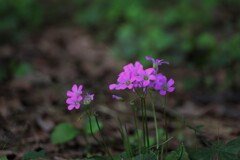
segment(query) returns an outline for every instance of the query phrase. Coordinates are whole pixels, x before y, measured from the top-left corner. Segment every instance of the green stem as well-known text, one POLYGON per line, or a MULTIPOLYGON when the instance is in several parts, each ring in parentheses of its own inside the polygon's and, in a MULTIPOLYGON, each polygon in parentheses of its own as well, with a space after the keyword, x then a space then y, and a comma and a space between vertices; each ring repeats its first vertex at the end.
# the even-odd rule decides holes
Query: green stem
POLYGON ((146 138, 147 142, 147 152, 149 147, 150 146, 149 141, 148 125, 147 117, 147 113, 146 104, 145 97, 141 100, 143 100, 144 111, 144 115, 145 119, 144 117, 145 125, 146 138))
POLYGON ((128 135, 128 133, 126 125, 124 127, 124 133, 126 142, 126 146, 129 153, 130 157, 133 157, 133 154, 132 147, 131 147, 128 135))
POLYGON ((120 125, 119 129, 121 136, 123 140, 123 142, 126 152, 129 157, 129 158, 133 157, 134 153, 133 155, 133 151, 129 140, 128 133, 126 125, 124 126, 123 126, 121 121, 119 117, 118 116, 119 127, 120 125))
POLYGON ((154 104, 154 102, 151 92, 149 92, 151 101, 153 115, 154 117, 154 122, 155 130, 156 134, 155 132, 156 136, 157 146, 156 145, 157 151, 157 157, 159 157, 159 135, 157 121, 156 112, 154 104))
POLYGON ((164 143, 161 148, 161 155, 160 153, 161 157, 160 160, 163 160, 163 156, 164 152, 163 154, 164 150, 164 143))
MULTIPOLYGON (((164 124, 165 136, 166 134, 165 138, 167 141, 168 137, 168 133, 167 128, 168 128, 167 124, 166 109, 166 101, 167 99, 165 95, 164 97, 163 112, 164 120, 164 124)), ((165 144, 164 145, 163 143, 161 150, 161 160, 163 160, 163 156, 165 151, 165 144)), ((166 143, 167 146, 169 144, 167 143, 166 143)))
POLYGON ((96 137, 93 132, 92 127, 91 114, 88 114, 88 118, 90 123, 90 128, 91 134, 94 139, 98 144, 102 145, 102 144, 96 137))
POLYGON ((144 107, 143 102, 141 97, 141 104, 142 118, 142 125, 143 135, 144 149, 146 146, 146 133, 145 130, 146 132, 145 125, 145 120, 144 111, 144 107))
MULTIPOLYGON (((167 99, 167 95, 165 95, 164 104, 164 115, 165 119, 164 117, 165 123, 165 127, 166 141, 168 138, 168 119, 166 115, 166 107, 167 99)), ((168 149, 168 143, 166 143, 166 147, 167 145, 166 149, 168 149)))
MULTIPOLYGON (((137 108, 134 103, 132 106, 132 108, 134 115, 134 120, 135 130, 137 133, 137 137, 138 141, 140 140, 140 136, 138 131, 138 127, 137 114, 137 108)), ((138 143, 139 151, 140 153, 141 147, 141 142, 140 144, 138 143)))
POLYGON ((100 130, 101 130, 99 123, 99 122, 96 116, 94 115, 97 125, 100 135, 102 139, 105 150, 108 154, 112 160, 113 160, 113 158, 110 152, 108 147, 105 142, 105 140, 100 130))

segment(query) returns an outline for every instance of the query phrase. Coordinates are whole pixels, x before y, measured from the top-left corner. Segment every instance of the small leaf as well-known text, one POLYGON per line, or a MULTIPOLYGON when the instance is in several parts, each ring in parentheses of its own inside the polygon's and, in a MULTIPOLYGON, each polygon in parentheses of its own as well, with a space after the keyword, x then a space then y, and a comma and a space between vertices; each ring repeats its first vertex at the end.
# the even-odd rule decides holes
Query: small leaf
POLYGON ((142 140, 143 134, 142 130, 140 129, 139 129, 136 131, 135 132, 133 135, 129 136, 129 140, 132 145, 136 145, 142 140), (139 135, 139 140, 138 138, 139 135))
POLYGON ((151 146, 155 144, 156 140, 154 137, 150 136, 149 137, 149 145, 151 146))
POLYGON ((128 157, 128 156, 127 152, 123 152, 118 155, 114 156, 114 160, 116 159, 117 160, 127 159, 128 157))
POLYGON ((42 150, 38 151, 26 151, 28 152, 24 153, 23 160, 35 160, 40 158, 44 158, 46 155, 46 150, 42 150))
POLYGON ((56 126, 53 131, 51 135, 51 143, 56 144, 61 144, 69 141, 76 137, 79 133, 79 130, 72 125, 71 123, 65 122, 66 123, 61 123, 56 126))
POLYGON ((0 156, 0 160, 7 160, 9 159, 5 156, 1 157, 0 156))
POLYGON ((83 130, 85 133, 86 134, 91 134, 91 127, 92 129, 93 134, 97 133, 98 131, 99 133, 99 129, 100 127, 101 130, 103 126, 104 125, 100 122, 102 121, 99 121, 98 119, 98 125, 97 122, 95 117, 93 116, 91 116, 89 121, 89 118, 86 119, 83 126, 83 130), (98 126, 99 123, 99 128, 98 127, 98 126), (91 125, 90 123, 91 121, 91 125))
POLYGON ((29 73, 32 69, 30 65, 26 63, 22 63, 18 65, 15 70, 15 76, 23 76, 29 73))
POLYGON ((188 155, 186 151, 185 150, 184 146, 182 145, 180 145, 177 150, 178 151, 173 151, 171 152, 167 155, 165 160, 188 160, 188 155))
POLYGON ((224 145, 221 143, 216 143, 210 148, 206 148, 198 149, 192 152, 190 152, 190 159, 193 160, 209 160, 215 158, 213 157, 218 157, 218 160, 239 160, 240 158, 240 138, 233 140, 224 145))
POLYGON ((191 152, 190 152, 189 156, 191 160, 213 160, 214 158, 214 153, 212 149, 208 148, 201 148, 203 149, 198 149, 191 152))
POLYGON ((240 138, 233 140, 229 142, 220 149, 219 154, 219 160, 239 160, 240 158, 240 138))

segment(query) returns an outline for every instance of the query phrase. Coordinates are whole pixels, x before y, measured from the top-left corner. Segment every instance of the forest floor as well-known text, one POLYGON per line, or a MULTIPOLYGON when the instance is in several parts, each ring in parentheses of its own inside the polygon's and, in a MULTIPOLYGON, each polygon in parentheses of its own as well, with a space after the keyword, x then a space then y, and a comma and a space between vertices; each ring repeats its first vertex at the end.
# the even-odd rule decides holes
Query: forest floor
MULTIPOLYGON (((0 47, 0 67, 4 67, 8 76, 1 82, 0 93, 0 155, 6 155, 9 160, 19 160, 26 151, 45 149, 49 159, 62 160, 76 158, 83 158, 88 152, 96 154, 102 154, 103 150, 94 140, 88 137, 93 147, 87 147, 85 135, 79 136, 70 142, 60 145, 55 145, 50 143, 50 135, 55 125, 61 122, 70 122, 80 129, 82 128, 83 120, 78 120, 82 110, 67 111, 66 98, 66 91, 70 89, 73 84, 83 84, 88 91, 95 94, 94 107, 104 125, 103 130, 104 134, 111 149, 112 153, 117 154, 123 150, 123 145, 118 130, 117 116, 119 116, 123 122, 126 122, 130 132, 133 133, 133 128, 132 111, 127 103, 116 101, 111 98, 112 92, 108 90, 108 85, 115 82, 118 74, 126 62, 114 59, 108 47, 93 40, 86 31, 76 28, 52 28, 38 34, 38 36, 27 39, 17 46, 8 45, 0 47), (8 64, 14 61, 16 63, 28 63, 31 67, 29 72, 23 75, 15 75, 8 64)), ((236 138, 240 135, 240 96, 230 92, 224 93, 208 94, 210 93, 192 91, 189 93, 183 93, 181 80, 184 75, 196 75, 196 71, 180 68, 172 67, 168 68, 163 68, 167 76, 171 76, 175 79, 177 91, 168 97, 168 107, 167 111, 170 124, 168 128, 172 136, 176 139, 184 141, 186 146, 192 146, 196 143, 201 146, 201 138, 196 138, 193 131, 186 126, 192 126, 204 125, 201 136, 206 139, 213 140, 219 139, 226 141, 236 138)), ((159 119, 159 126, 163 126, 161 104, 157 97, 155 100, 157 112, 159 119)), ((149 117, 149 126, 151 133, 154 133, 153 119, 149 117)), ((174 139, 170 144, 170 149, 176 147, 176 142, 174 139)), ((126 97, 128 94, 115 92, 113 94, 119 94, 126 97)))

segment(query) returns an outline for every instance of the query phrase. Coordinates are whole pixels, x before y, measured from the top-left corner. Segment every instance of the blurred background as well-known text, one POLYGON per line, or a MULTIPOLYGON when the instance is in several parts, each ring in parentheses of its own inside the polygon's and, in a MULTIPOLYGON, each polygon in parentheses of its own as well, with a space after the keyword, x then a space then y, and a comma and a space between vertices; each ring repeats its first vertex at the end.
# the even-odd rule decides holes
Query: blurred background
MULTIPOLYGON (((7 144, 2 152, 8 156, 17 157, 27 150, 44 148, 52 154, 62 157, 72 157, 84 154, 76 151, 83 146, 80 138, 75 142, 68 144, 69 154, 61 152, 64 147, 59 147, 49 144, 49 136, 55 124, 64 121, 71 121, 81 129, 81 123, 76 121, 78 113, 66 112, 65 93, 74 83, 82 84, 91 92, 95 93, 100 112, 106 117, 113 112, 125 112, 125 110, 119 111, 115 109, 124 104, 111 101, 111 94, 108 90, 108 85, 115 82, 118 74, 124 64, 138 60, 146 66, 150 67, 151 63, 145 60, 146 55, 169 61, 171 65, 162 67, 162 72, 166 75, 175 79, 176 85, 176 92, 170 96, 169 104, 171 108, 169 112, 178 112, 184 117, 189 117, 198 124, 208 125, 211 121, 216 128, 220 128, 222 132, 218 133, 217 129, 208 135, 213 139, 217 136, 225 140, 240 135, 240 125, 236 123, 240 118, 240 17, 240 0, 204 0, 200 1, 188 0, 170 0, 166 1, 138 0, 127 1, 119 0, 110 1, 102 0, 10 0, 0 0, 0 119, 1 135, 0 144, 7 144), (18 141, 18 146, 11 144, 18 141), (114 108, 113 104, 119 106, 114 108)), ((172 128, 177 128, 173 123, 172 128)))

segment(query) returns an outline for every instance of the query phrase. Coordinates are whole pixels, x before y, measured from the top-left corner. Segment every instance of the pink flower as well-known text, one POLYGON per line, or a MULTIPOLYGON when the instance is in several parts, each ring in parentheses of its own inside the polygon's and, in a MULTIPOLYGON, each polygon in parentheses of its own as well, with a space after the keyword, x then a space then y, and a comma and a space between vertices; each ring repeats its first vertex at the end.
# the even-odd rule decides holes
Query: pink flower
POLYGON ((122 72, 122 74, 121 72, 117 81, 119 86, 119 89, 123 89, 123 90, 127 88, 130 89, 134 88, 133 87, 133 83, 135 79, 134 78, 131 73, 132 72, 122 72))
POLYGON ((156 79, 154 75, 153 74, 155 70, 152 68, 148 68, 148 69, 141 71, 140 74, 142 86, 145 87, 149 85, 151 81, 156 79))
POLYGON ((120 90, 120 84, 110 84, 109 87, 110 90, 115 90, 113 89, 117 90, 120 90))
POLYGON ((85 97, 84 96, 84 100, 83 98, 82 95, 82 90, 83 86, 81 85, 79 85, 79 88, 75 83, 72 88, 72 91, 67 91, 68 100, 67 98, 66 102, 68 105, 68 110, 71 110, 75 108, 75 109, 79 109, 81 105, 81 100, 82 102, 82 98, 83 100, 83 102, 85 105, 90 104, 94 97, 94 94, 89 94, 87 93, 85 97))
POLYGON ((80 107, 80 103, 82 99, 82 96, 78 96, 78 97, 75 95, 72 96, 66 100, 66 102, 69 106, 68 105, 68 110, 72 110, 74 108, 79 109, 80 107))
POLYGON ((130 73, 132 80, 137 80, 137 81, 141 80, 140 74, 144 69, 143 70, 143 65, 138 61, 136 61, 134 65, 131 63, 123 67, 124 71, 125 72, 120 73, 119 77, 120 76, 122 75, 120 74, 130 73))
POLYGON ((162 95, 166 95, 167 92, 173 92, 175 89, 175 87, 173 87, 174 81, 175 80, 171 79, 168 81, 167 82, 167 78, 164 76, 163 75, 162 84, 160 84, 159 89, 160 89, 159 93, 162 95))
POLYGON ((123 100, 123 98, 121 97, 116 95, 112 95, 112 98, 118 100, 123 100))
POLYGON ((157 74, 158 70, 158 66, 162 65, 163 64, 169 64, 169 62, 163 60, 155 59, 149 56, 146 56, 146 60, 151 60, 153 64, 153 68, 154 68, 157 74))
POLYGON ((152 83, 152 87, 156 90, 160 90, 161 87, 166 80, 166 77, 162 74, 160 73, 155 76, 155 79, 156 77, 155 82, 152 83))
POLYGON ((120 73, 118 77, 117 82, 116 84, 110 84, 109 87, 110 90, 120 90, 131 89, 134 93, 139 87, 144 93, 148 89, 153 89, 159 91, 160 95, 165 95, 167 91, 168 92, 173 92, 175 88, 171 86, 174 84, 174 80, 170 79, 167 83, 167 78, 163 75, 161 73, 157 74, 159 64, 160 65, 165 64, 169 64, 169 63, 162 60, 154 59, 148 56, 146 56, 147 61, 148 60, 152 60, 154 68, 149 68, 144 70, 142 65, 141 63, 137 61, 133 64, 133 63, 128 64, 123 67, 123 72, 120 73))
POLYGON ((91 102, 91 100, 92 102, 94 98, 94 94, 92 94, 86 93, 88 94, 84 97, 83 102, 85 105, 89 105, 91 102))
POLYGON ((78 96, 77 97, 81 95, 82 94, 82 90, 83 86, 81 84, 78 88, 76 84, 74 84, 72 88, 72 91, 67 91, 67 96, 71 96, 70 97, 74 95, 78 96))

